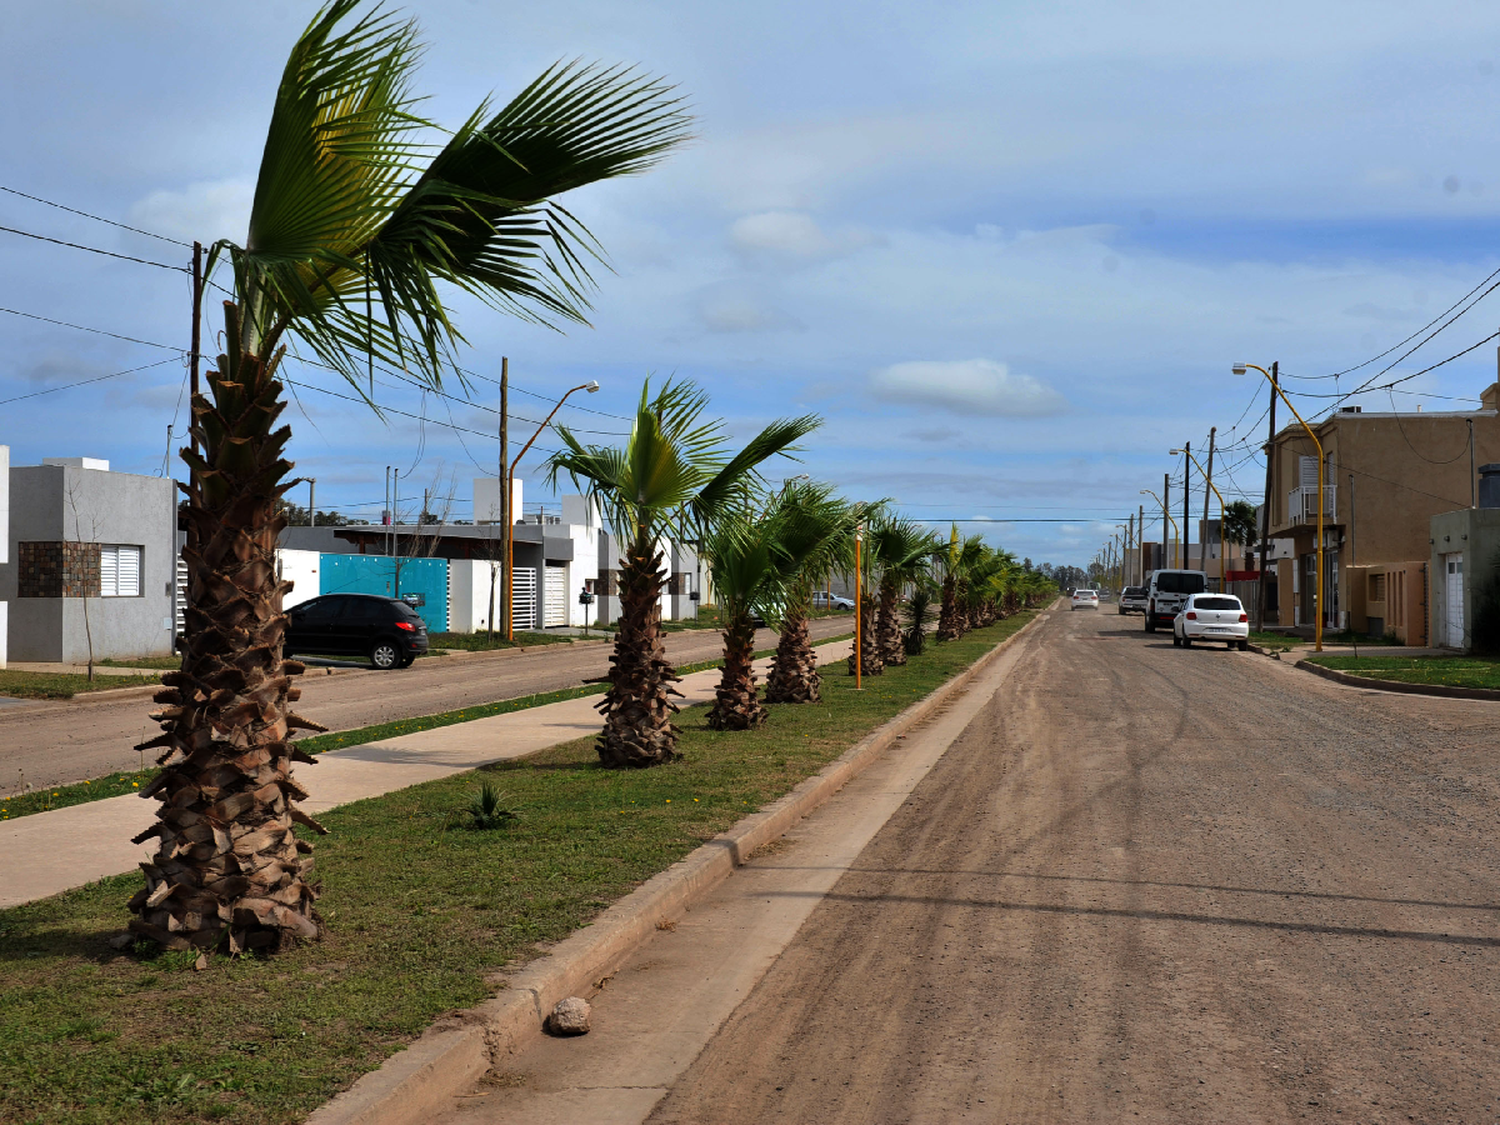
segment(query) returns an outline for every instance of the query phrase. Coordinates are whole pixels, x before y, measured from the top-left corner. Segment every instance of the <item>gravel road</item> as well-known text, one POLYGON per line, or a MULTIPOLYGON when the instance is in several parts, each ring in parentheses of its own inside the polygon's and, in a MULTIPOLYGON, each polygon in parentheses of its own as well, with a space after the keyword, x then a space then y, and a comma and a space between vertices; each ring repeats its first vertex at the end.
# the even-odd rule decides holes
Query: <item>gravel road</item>
MULTIPOLYGON (((571 687, 608 672, 609 644, 553 644, 522 652, 469 653, 422 659, 407 669, 384 672, 348 668, 333 676, 314 666, 298 682, 304 693, 296 711, 337 731, 571 687)), ((9 792, 22 776, 33 787, 62 784, 141 766, 141 756, 132 749, 161 730, 148 716, 155 708, 148 693, 137 690, 58 701, 40 701, 0 707, 0 792, 9 792)), ((717 659, 722 653, 722 636, 714 630, 695 630, 667 634, 667 655, 679 665, 717 659)), ((819 640, 850 631, 853 616, 837 615, 812 622, 813 638, 819 640)), ((757 649, 773 648, 778 637, 769 629, 757 631, 757 649)))
POLYGON ((1335 685, 1255 654, 1171 647, 1170 637, 1144 635, 1139 618, 1081 612, 1053 614, 1023 663, 813 912, 800 932, 649 1118, 656 1123, 823 1123, 1199 1121, 1492 1122, 1500 1118, 1500 906, 1494 844, 1500 837, 1500 704, 1379 693, 1335 685))

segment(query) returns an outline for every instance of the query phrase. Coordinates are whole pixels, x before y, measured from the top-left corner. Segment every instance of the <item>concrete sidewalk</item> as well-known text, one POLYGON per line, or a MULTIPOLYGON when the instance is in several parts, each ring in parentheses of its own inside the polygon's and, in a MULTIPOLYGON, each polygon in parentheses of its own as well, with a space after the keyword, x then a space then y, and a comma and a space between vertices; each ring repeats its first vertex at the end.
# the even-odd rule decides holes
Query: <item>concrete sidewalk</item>
MULTIPOLYGON (((599 696, 588 696, 320 754, 316 766, 299 767, 295 775, 311 796, 299 806, 314 818, 334 807, 502 760, 517 758, 600 731, 602 719, 594 708, 599 696)), ((137 846, 129 841, 154 821, 157 804, 128 795, 0 822, 0 854, 7 860, 0 870, 0 907, 11 906, 56 894, 101 878, 133 870, 152 855, 156 841, 137 846)), ((683 707, 711 700, 721 672, 713 669, 686 676, 679 685, 683 707)), ((852 648, 848 640, 817 646, 820 665, 844 659, 852 648)), ((763 683, 771 662, 769 657, 756 662, 757 679, 763 683)))

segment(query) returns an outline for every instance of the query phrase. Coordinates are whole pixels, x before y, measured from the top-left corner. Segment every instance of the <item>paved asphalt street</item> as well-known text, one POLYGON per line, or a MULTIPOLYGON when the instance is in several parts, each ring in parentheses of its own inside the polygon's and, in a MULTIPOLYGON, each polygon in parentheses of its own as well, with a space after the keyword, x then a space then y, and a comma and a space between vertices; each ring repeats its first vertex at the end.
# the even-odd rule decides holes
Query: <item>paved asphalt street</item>
MULTIPOLYGON (((314 666, 298 682, 304 693, 296 711, 337 731, 566 688, 607 673, 610 647, 604 643, 551 644, 523 652, 469 653, 421 659, 407 669, 380 672, 366 669, 342 669, 332 675, 314 666)), ((131 748, 160 732, 148 716, 155 708, 148 691, 138 689, 59 701, 26 702, 0 708, 0 792, 68 783, 142 766, 142 756, 131 748)), ((722 636, 714 630, 668 633, 665 646, 671 659, 681 665, 714 659, 722 654, 722 636)), ((813 621, 812 634, 815 641, 850 631, 852 615, 837 615, 813 621)), ((757 649, 774 648, 777 634, 763 628, 757 635, 757 649)))

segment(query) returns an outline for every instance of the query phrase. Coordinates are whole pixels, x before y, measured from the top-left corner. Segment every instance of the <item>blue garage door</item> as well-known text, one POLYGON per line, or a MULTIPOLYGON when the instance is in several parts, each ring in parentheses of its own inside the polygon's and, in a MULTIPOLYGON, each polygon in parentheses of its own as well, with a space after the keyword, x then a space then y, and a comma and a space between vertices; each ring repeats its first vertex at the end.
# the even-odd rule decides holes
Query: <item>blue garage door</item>
POLYGON ((449 619, 448 598, 448 563, 446 559, 400 559, 398 589, 396 560, 386 556, 339 554, 321 554, 319 594, 358 593, 392 596, 415 596, 408 599, 419 603, 415 607, 426 623, 430 632, 447 632, 449 619))

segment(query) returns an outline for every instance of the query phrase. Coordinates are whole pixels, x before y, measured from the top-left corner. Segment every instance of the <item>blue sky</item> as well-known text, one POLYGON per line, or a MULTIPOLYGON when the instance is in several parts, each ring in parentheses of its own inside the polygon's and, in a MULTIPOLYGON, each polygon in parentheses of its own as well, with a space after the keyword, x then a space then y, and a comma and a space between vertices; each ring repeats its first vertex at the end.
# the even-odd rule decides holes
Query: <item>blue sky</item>
MULTIPOLYGON (((1180 465, 1166 451, 1218 429, 1222 488, 1260 495, 1264 386, 1228 373, 1232 361, 1281 362, 1293 390, 1346 392, 1386 361, 1337 380, 1299 381, 1356 366, 1420 328, 1500 266, 1500 158, 1493 143, 1500 103, 1500 16, 1487 4, 1272 3, 1251 11, 1204 4, 597 3, 556 0, 543 7, 437 0, 409 5, 429 47, 417 81, 435 121, 456 123, 490 92, 502 100, 559 57, 633 63, 678 83, 698 117, 694 144, 645 177, 584 190, 568 200, 608 250, 590 328, 554 334, 459 301, 469 368, 489 378, 511 357, 513 413, 536 420, 569 385, 598 378, 602 391, 562 417, 580 427, 618 432, 648 372, 699 380, 736 435, 779 415, 815 411, 827 420, 796 466, 859 497, 892 496, 916 518, 1060 519, 984 526, 988 539, 1039 561, 1085 563, 1116 521, 1180 465)), ((8 12, 0 53, 2 185, 177 239, 242 238, 272 93, 288 48, 314 9, 298 2, 267 5, 248 23, 230 4, 61 2, 8 12)), ((184 426, 183 364, 154 343, 187 346, 189 289, 183 274, 0 233, 1 399, 0 427, 17 465, 52 456, 101 455, 125 472, 173 472, 166 426, 184 426), (15 315, 19 312, 136 338, 136 343, 15 315), (165 360, 158 366, 67 390, 52 388, 165 360)), ((304 367, 291 417, 298 473, 318 478, 318 506, 375 516, 388 463, 407 472, 406 509, 422 488, 455 489, 454 516, 468 516, 469 479, 495 462, 496 386, 475 380, 467 406, 380 386, 381 403, 430 420, 375 416, 326 392, 343 390, 324 372, 304 367)), ((184 249, 0 192, 0 225, 179 266, 184 249)), ((1492 345, 1364 402, 1365 408, 1465 409, 1496 376, 1496 351, 1492 345)), ((1414 372, 1496 331, 1500 301, 1489 297, 1380 381, 1414 372)))

